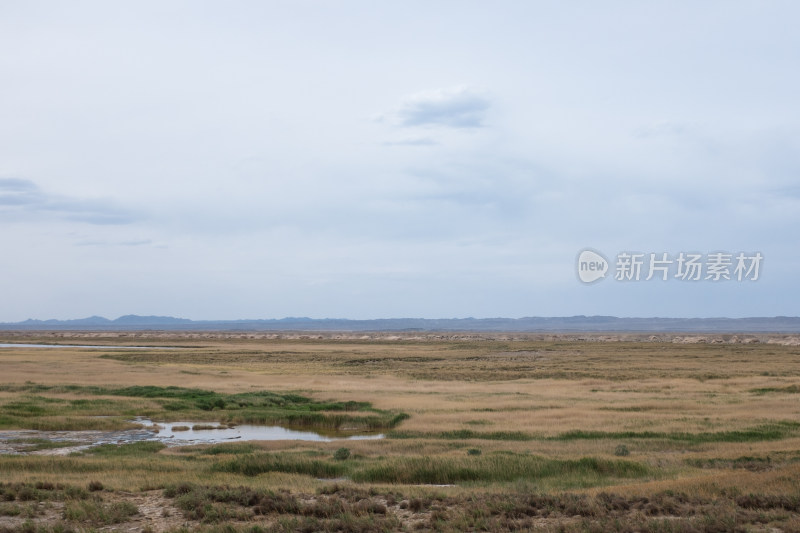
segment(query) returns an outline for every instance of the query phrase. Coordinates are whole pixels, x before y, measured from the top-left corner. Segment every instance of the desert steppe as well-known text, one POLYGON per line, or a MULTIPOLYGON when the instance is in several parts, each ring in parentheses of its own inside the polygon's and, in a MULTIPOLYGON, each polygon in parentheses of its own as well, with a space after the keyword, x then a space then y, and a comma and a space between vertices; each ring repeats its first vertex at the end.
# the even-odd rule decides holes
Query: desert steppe
POLYGON ((551 334, 443 332, 55 332, 3 331, 0 343, 98 346, 42 348, 16 346, 0 348, 0 451, 0 531, 738 531, 800 531, 800 336, 765 334, 551 334), (311 441, 281 440, 174 446, 154 440, 86 447, 56 436, 84 431, 111 432, 133 429, 136 416, 159 423, 188 420, 215 425, 264 424, 316 431, 332 440, 311 441), (385 435, 378 440, 341 440, 358 433, 385 435))

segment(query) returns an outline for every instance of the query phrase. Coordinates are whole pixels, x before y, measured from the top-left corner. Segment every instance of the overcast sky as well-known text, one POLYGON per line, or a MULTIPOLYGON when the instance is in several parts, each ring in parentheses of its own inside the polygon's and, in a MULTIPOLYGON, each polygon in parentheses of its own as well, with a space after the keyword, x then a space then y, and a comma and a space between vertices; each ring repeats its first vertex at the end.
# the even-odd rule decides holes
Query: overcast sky
POLYGON ((288 316, 360 318, 605 315, 690 317, 798 315, 800 283, 800 3, 793 1, 573 2, 357 1, 0 1, 0 321, 151 313, 197 319, 278 318, 288 316), (616 281, 616 260, 623 251, 676 257, 682 252, 763 254, 758 279, 685 281, 675 277, 616 281), (587 246, 602 253, 610 262, 607 278, 587 286, 577 279, 577 256, 587 246))

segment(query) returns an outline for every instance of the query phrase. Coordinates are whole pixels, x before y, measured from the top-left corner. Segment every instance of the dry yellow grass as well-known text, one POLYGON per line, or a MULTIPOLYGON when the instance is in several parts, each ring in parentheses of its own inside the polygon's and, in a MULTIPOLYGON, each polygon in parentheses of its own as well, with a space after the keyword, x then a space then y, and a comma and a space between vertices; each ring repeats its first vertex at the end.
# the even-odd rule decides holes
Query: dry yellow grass
MULTIPOLYGON (((695 442, 672 439, 611 438, 552 440, 569 431, 700 433, 743 431, 766 424, 800 420, 800 395, 779 390, 800 384, 800 347, 768 344, 676 344, 633 340, 606 342, 523 338, 516 340, 386 340, 253 338, 199 338, 192 334, 116 336, 110 333, 104 336, 6 335, 0 342, 14 341, 180 346, 178 350, 118 350, 0 348, 1 386, 27 383, 114 386, 147 385, 193 387, 231 393, 258 390, 297 392, 318 399, 369 401, 375 408, 407 412, 411 416, 397 429, 414 437, 346 443, 354 453, 367 458, 422 455, 443 457, 464 454, 465 448, 480 448, 484 454, 507 452, 565 459, 589 456, 614 458, 615 447, 623 442, 630 450, 629 460, 639 461, 663 472, 655 479, 626 484, 627 490, 660 490, 667 487, 688 487, 695 491, 711 485, 745 483, 762 488, 797 470, 794 463, 779 458, 800 455, 800 439, 791 435, 779 439, 748 442, 695 442), (775 462, 765 471, 702 469, 687 466, 687 459, 733 459, 744 456, 775 457, 775 462), (530 441, 480 436, 495 432, 523 432, 530 441), (478 438, 440 438, 442 432, 471 430, 478 438)), ((134 469, 122 482, 115 474, 96 474, 108 485, 131 483, 140 487, 162 485, 173 474, 134 469)), ((276 451, 315 450, 329 454, 342 443, 304 443, 264 442, 264 449, 276 451)), ((314 487, 318 482, 297 475, 271 474, 261 479, 269 484, 314 487)), ((205 470, 189 468, 184 475, 199 481, 234 482, 230 474, 208 474, 205 470)), ((25 471, 3 474, 8 481, 26 478, 25 471)), ((15 398, 15 392, 1 391, 0 404, 15 398)), ((65 480, 82 476, 76 473, 63 475, 65 480)))

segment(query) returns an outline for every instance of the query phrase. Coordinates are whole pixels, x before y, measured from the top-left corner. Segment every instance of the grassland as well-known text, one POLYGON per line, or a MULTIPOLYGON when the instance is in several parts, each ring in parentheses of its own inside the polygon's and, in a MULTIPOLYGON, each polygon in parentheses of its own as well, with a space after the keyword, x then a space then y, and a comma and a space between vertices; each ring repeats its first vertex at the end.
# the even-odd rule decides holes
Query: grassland
POLYGON ((537 530, 548 531, 800 531, 800 347, 768 343, 671 343, 637 338, 607 340, 528 336, 348 338, 261 338, 254 334, 112 334, 65 339, 53 334, 0 334, 0 342, 18 342, 152 346, 145 350, 36 349, 19 347, 0 349, 0 430, 112 430, 127 428, 135 415, 163 421, 192 420, 219 423, 264 423, 329 430, 381 429, 388 437, 380 440, 317 442, 282 441, 237 443, 174 448, 151 442, 103 446, 59 456, 60 445, 29 436, 25 454, 0 456, 0 530, 269 531, 537 530))

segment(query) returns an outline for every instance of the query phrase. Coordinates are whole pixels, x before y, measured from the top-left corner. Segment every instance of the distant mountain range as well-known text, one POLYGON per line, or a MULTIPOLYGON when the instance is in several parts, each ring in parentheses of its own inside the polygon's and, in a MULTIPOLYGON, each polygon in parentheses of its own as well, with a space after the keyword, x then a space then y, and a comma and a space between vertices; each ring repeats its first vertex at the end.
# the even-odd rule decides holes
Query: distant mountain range
POLYGON ((160 316, 125 315, 113 320, 98 316, 69 320, 39 320, 31 319, 15 323, 0 323, 0 329, 5 330, 220 330, 287 331, 421 331, 564 332, 681 332, 714 333, 800 333, 800 317, 699 318, 625 318, 610 316, 589 316, 555 317, 433 319, 413 318, 393 318, 364 320, 294 317, 274 319, 196 321, 188 319, 160 316))

